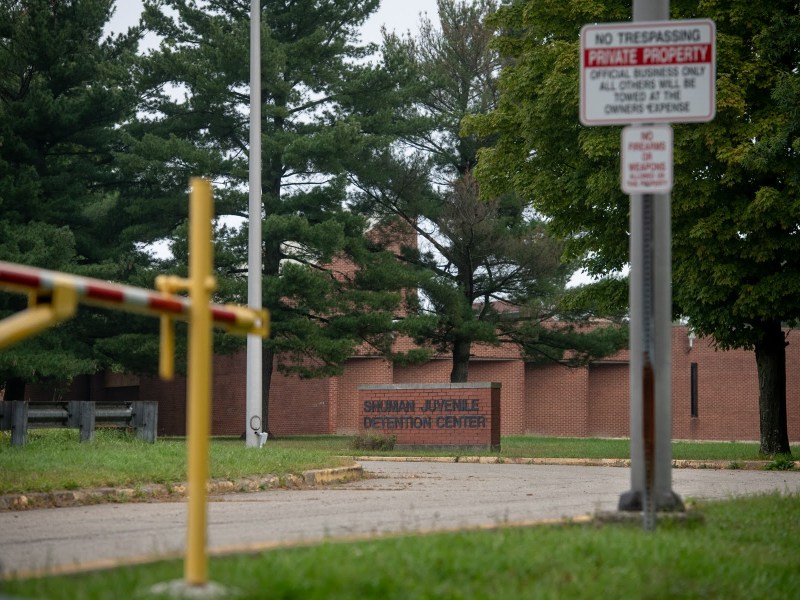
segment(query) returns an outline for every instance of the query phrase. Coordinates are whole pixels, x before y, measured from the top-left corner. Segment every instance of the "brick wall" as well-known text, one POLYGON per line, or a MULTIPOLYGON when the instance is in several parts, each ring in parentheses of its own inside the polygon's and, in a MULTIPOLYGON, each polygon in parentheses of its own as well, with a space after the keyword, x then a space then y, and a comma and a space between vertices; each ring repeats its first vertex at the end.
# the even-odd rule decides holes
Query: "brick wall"
POLYGON ((441 358, 436 358, 424 364, 407 366, 395 366, 393 372, 393 383, 448 383, 450 378, 450 373, 452 369, 452 360, 441 358))
MULTIPOLYGON (((163 381, 156 377, 142 376, 140 380, 139 393, 140 400, 158 400, 158 436, 170 435, 179 436, 186 435, 186 377, 176 375, 172 381, 163 381)), ((242 415, 242 424, 244 421, 244 415, 242 415)), ((212 430, 213 434, 217 433, 212 430)))
MULTIPOLYGON (((211 433, 215 435, 238 436, 245 432, 246 364, 246 353, 243 351, 229 355, 218 355, 214 357, 211 396, 211 433)), ((172 381, 163 381, 155 376, 140 376, 139 381, 138 400, 158 400, 158 435, 186 435, 187 380, 185 376, 176 375, 172 381)))
POLYGON ((525 366, 526 384, 526 433, 548 436, 583 437, 588 434, 587 424, 588 374, 587 370, 582 368, 570 368, 557 364, 530 365, 525 366))
POLYGON ((337 433, 349 435, 355 433, 361 429, 359 415, 359 404, 357 400, 359 393, 358 386, 364 384, 387 384, 392 382, 393 372, 391 363, 382 358, 373 357, 351 359, 348 363, 345 372, 338 380, 337 399, 337 419, 331 433, 337 433))
POLYGON ((362 385, 358 387, 359 422, 361 430, 376 430, 396 436, 396 446, 401 447, 420 447, 499 448, 501 423, 500 398, 500 385, 496 383, 476 383, 454 384, 412 384, 362 385))
MULTIPOLYGON (((674 328, 673 333, 673 437, 677 439, 759 440, 758 380, 754 353, 741 351, 725 352, 716 350, 708 339, 695 339, 690 349, 687 331, 683 328, 674 328), (697 397, 698 405, 697 417, 691 417, 691 363, 696 363, 698 379, 697 397)), ((797 405, 797 386, 794 390, 794 400, 797 405)), ((792 369, 787 360, 787 373, 792 369)))
POLYGON ((86 375, 76 376, 70 383, 50 383, 28 384, 25 390, 24 399, 35 402, 66 401, 80 400, 101 401, 105 400, 105 388, 102 384, 102 378, 86 375))
POLYGON ((329 411, 331 404, 331 390, 336 386, 331 378, 319 379, 303 379, 296 375, 284 375, 275 370, 272 375, 272 384, 270 390, 268 429, 275 436, 306 434, 326 434, 332 431, 329 411))
MULTIPOLYGON (((685 327, 675 326, 672 332, 673 379, 672 386, 673 438, 704 440, 759 440, 758 384, 755 357, 752 351, 718 351, 708 338, 694 339, 690 348, 688 332, 685 327), (691 416, 691 363, 697 364, 697 417, 691 416)), ((554 365, 526 366, 526 432, 542 435, 624 437, 629 435, 629 379, 627 362, 609 362, 599 361, 584 369, 570 370, 554 365), (584 407, 586 411, 585 427, 581 426, 584 407)), ((800 331, 790 331, 787 340, 787 410, 789 437, 794 443, 800 440, 800 331)))
MULTIPOLYGON (((525 363, 520 360, 487 360, 475 359, 469 365, 469 381, 480 382, 490 381, 501 383, 502 435, 524 434, 526 430, 525 385, 525 363)), ((448 358, 438 358, 421 365, 395 366, 393 374, 393 383, 448 383, 453 362, 448 358)))
POLYGON ((800 331, 793 330, 788 333, 787 340, 789 344, 786 349, 786 362, 787 366, 786 370, 787 382, 787 408, 788 430, 790 440, 800 441, 800 331))
POLYGON ((588 369, 587 404, 588 408, 587 435, 594 437, 626 437, 630 435, 629 424, 629 372, 627 364, 599 362, 591 365, 588 369))
POLYGON ((238 436, 244 433, 247 426, 246 419, 246 363, 247 359, 245 350, 233 354, 216 356, 213 365, 211 409, 211 422, 212 432, 216 435, 238 436))
POLYGON ((469 371, 469 381, 480 382, 490 381, 501 383, 500 404, 502 415, 502 435, 524 434, 526 430, 525 381, 525 362, 518 361, 475 361, 470 364, 469 371))
MULTIPOLYGON (((571 369, 555 364, 532 365, 509 355, 508 361, 477 358, 470 364, 470 380, 501 382, 502 434, 526 433, 555 436, 627 436, 629 413, 627 355, 623 352, 612 361, 599 361, 586 368, 571 369)), ((673 332, 673 437, 677 439, 752 440, 759 439, 758 386, 754 353, 744 351, 716 351, 707 339, 695 339, 690 349, 686 327, 674 327, 673 332), (691 417, 691 363, 698 365, 698 416, 691 417)), ((269 427, 276 436, 309 433, 351 434, 359 430, 358 384, 448 383, 451 366, 450 357, 441 357, 419 366, 394 366, 380 357, 362 356, 349 360, 342 377, 309 380, 273 373, 269 427)), ((213 434, 239 435, 243 430, 245 418, 245 353, 216 357, 212 420, 213 434)), ((139 398, 159 400, 159 435, 183 435, 185 431, 185 378, 179 377, 169 383, 143 376, 139 383, 139 398)), ((54 394, 67 398, 89 394, 91 400, 118 393, 112 387, 129 388, 132 380, 105 381, 100 377, 76 379, 74 386, 29 386, 26 394, 33 399, 50 400, 54 394)), ((787 359, 787 406, 790 439, 795 442, 800 440, 800 331, 791 331, 788 336, 787 359)), ((134 390, 124 389, 127 398, 134 390)))

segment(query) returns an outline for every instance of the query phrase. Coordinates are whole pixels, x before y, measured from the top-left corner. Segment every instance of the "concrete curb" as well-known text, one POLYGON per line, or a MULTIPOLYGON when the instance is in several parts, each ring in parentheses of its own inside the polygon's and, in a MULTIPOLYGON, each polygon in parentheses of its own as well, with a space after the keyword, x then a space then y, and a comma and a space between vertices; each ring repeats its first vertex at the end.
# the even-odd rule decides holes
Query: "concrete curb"
MULTIPOLYGON (((9 494, 0 496, 0 511, 6 511, 88 505, 109 502, 164 501, 180 501, 186 499, 188 486, 185 482, 171 485, 152 484, 130 488, 102 488, 72 491, 68 490, 22 494, 9 494)), ((207 489, 209 496, 228 493, 261 491, 269 489, 309 487, 341 483, 361 478, 363 474, 363 468, 357 464, 352 466, 304 471, 301 476, 289 475, 282 478, 272 475, 262 477, 244 478, 236 481, 222 480, 212 480, 208 482, 207 489)))
POLYGON ((352 466, 305 471, 303 474, 305 482, 308 486, 325 485, 336 483, 342 483, 359 479, 363 476, 363 469, 361 465, 357 464, 352 466))
MULTIPOLYGON (((407 457, 389 456, 358 456, 353 458, 358 461, 417 462, 460 463, 497 464, 563 465, 573 466, 630 467, 631 459, 598 459, 576 458, 533 458, 482 456, 436 457, 414 456, 407 457)), ((713 460, 672 460, 672 467, 682 469, 749 470, 764 470, 772 461, 735 461, 713 460)), ((791 470, 795 471, 800 470, 800 461, 795 461, 795 465, 791 470)))

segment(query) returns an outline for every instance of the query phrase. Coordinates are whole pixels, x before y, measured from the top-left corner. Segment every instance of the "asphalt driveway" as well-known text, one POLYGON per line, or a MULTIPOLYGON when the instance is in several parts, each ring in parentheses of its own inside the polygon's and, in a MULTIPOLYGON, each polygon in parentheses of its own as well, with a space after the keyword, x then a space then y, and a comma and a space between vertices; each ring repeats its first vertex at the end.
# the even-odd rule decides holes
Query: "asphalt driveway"
MULTIPOLYGON (((536 465, 364 461, 362 466, 374 477, 357 482, 313 489, 283 490, 230 494, 213 497, 209 505, 209 549, 212 554, 274 547, 287 544, 397 532, 488 526, 504 523, 527 523, 615 510, 620 494, 629 488, 630 474, 628 468, 536 465)), ((116 504, 0 512, 0 565, 1 573, 80 570, 181 554, 186 536, 186 502, 182 501, 116 504)), ((673 488, 682 498, 710 499, 775 491, 800 493, 800 472, 693 469, 673 469, 673 488)))

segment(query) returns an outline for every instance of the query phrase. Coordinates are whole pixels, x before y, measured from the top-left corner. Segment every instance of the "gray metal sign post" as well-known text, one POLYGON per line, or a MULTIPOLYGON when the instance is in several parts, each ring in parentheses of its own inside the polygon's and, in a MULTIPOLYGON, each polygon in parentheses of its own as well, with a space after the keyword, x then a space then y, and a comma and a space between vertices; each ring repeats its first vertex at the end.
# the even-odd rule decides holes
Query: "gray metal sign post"
MULTIPOLYGON (((631 194, 630 199, 630 314, 630 372, 631 490, 622 495, 619 502, 619 510, 642 510, 645 530, 655 528, 656 510, 683 510, 683 502, 672 489, 671 469, 672 386, 671 335, 672 313, 671 278, 671 198, 669 193, 655 194, 631 194)), ((665 21, 669 19, 669 0, 635 0, 633 6, 633 22, 665 21)))
POLYGON ((621 495, 618 508, 625 511, 643 510, 646 529, 654 527, 656 510, 683 510, 683 503, 672 490, 671 471, 672 384, 671 337, 671 217, 670 194, 631 194, 630 215, 631 228, 630 247, 630 375, 631 490, 621 495))
POLYGON ((682 499, 672 490, 671 467, 672 401, 672 359, 671 228, 672 130, 653 123, 710 121, 715 111, 714 84, 715 70, 714 23, 707 20, 669 21, 669 0, 634 0, 632 23, 586 25, 581 31, 581 121, 586 125, 635 125, 623 131, 622 170, 623 189, 630 193, 630 395, 631 489, 620 496, 620 511, 642 511, 645 529, 654 529, 657 510, 684 510, 682 499), (626 164, 632 154, 635 162, 626 164))

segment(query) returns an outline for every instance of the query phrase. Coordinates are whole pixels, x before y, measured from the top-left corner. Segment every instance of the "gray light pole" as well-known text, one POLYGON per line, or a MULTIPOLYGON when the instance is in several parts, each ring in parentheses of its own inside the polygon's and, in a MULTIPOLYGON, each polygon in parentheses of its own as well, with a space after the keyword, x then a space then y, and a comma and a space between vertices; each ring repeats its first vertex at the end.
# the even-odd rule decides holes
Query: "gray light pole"
MULTIPOLYGON (((631 490, 620 496, 619 509, 623 511, 643 511, 645 527, 651 530, 655 525, 655 511, 660 510, 684 510, 683 504, 679 496, 673 492, 671 476, 672 394, 672 372, 671 345, 672 325, 671 264, 671 197, 669 193, 656 194, 632 194, 630 208, 630 394, 631 472, 631 490)), ((633 22, 669 20, 669 0, 633 0, 633 22)))
MULTIPOLYGON (((250 88, 249 181, 249 227, 248 250, 248 305, 259 310, 262 306, 262 232, 261 175, 261 87, 260 0, 251 0, 250 31, 250 88)), ((259 447, 260 437, 256 434, 262 431, 262 339, 256 335, 247 335, 246 399, 246 447, 259 447)))

